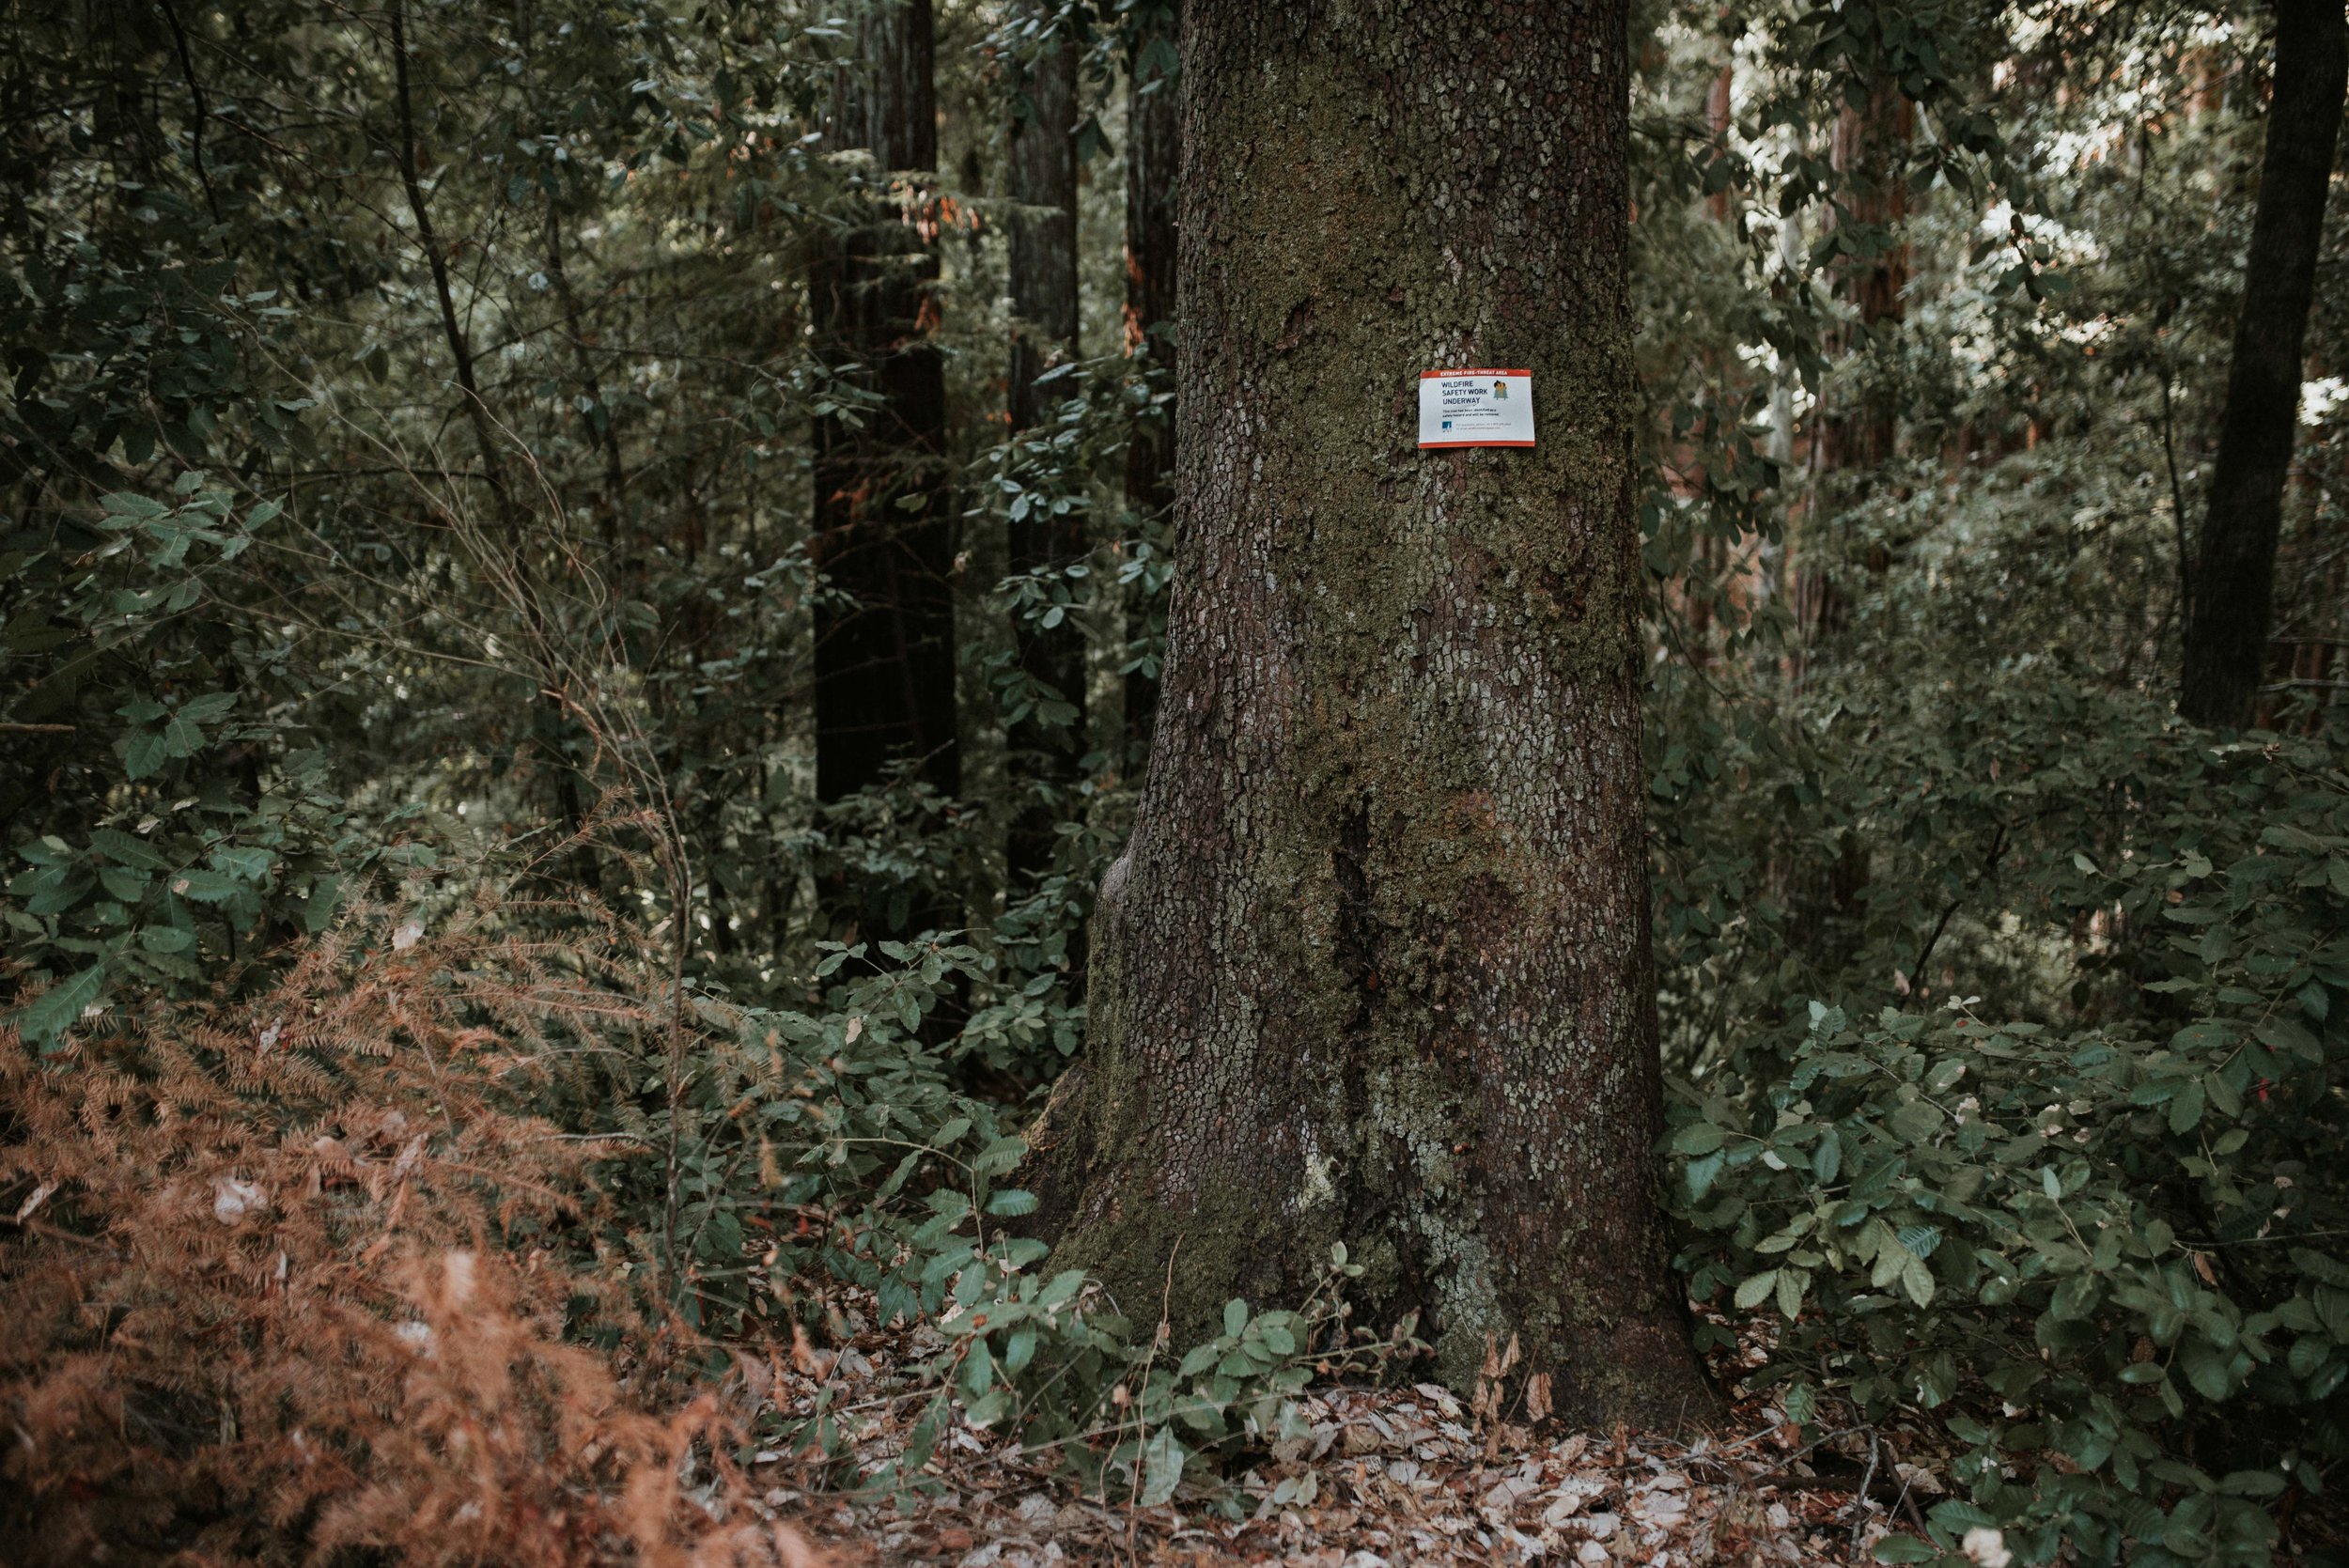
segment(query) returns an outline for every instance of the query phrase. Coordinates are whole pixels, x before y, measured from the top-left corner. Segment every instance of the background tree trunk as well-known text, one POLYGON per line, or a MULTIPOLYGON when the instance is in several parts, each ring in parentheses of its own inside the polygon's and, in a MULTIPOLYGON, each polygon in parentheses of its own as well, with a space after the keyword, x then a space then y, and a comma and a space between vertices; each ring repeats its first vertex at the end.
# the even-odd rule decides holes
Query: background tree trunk
MULTIPOLYGON (((872 217, 829 243, 812 270, 811 312, 823 358, 834 369, 862 366, 856 375, 882 399, 858 427, 836 416, 818 421, 814 473, 815 558, 853 607, 819 600, 816 622, 816 713, 818 798, 831 801, 874 784, 894 757, 920 757, 924 779, 950 793, 960 784, 955 706, 952 572, 956 537, 947 483, 943 369, 935 342, 937 258, 906 210, 877 194, 872 217)), ((937 162, 930 0, 905 0, 868 8, 862 22, 857 57, 844 71, 835 109, 837 146, 868 148, 880 171, 926 172, 937 162)))
POLYGON ((2349 89, 2349 41, 2341 0, 2277 0, 2276 62, 2264 151, 2238 325, 2185 629, 2179 711, 2197 724, 2235 727, 2248 722, 2265 656, 2283 490, 2296 432, 2304 343, 2344 91, 2349 89))
MULTIPOLYGON (((1829 210, 1828 222, 1858 231, 1858 243, 1884 245, 1873 256, 1847 256, 1839 266, 1844 291, 1857 311, 1857 332, 1836 331, 1827 349, 1840 358, 1873 346, 1878 329, 1897 329, 1904 318, 1909 252, 1899 231, 1906 214, 1906 186, 1901 164, 1914 131, 1915 107, 1894 80, 1876 81, 1863 109, 1846 105, 1837 115, 1830 149, 1831 164, 1841 177, 1840 210, 1829 210)), ((1850 616, 1850 588, 1837 580, 1837 565, 1850 553, 1840 535, 1847 525, 1844 510, 1859 497, 1829 476, 1875 469, 1895 456, 1897 433, 1896 405, 1888 398, 1853 395, 1846 386, 1843 407, 1828 409, 1816 425, 1811 455, 1813 483, 1803 520, 1808 537, 1797 541, 1792 606, 1805 644, 1843 630, 1850 616)), ((1868 563, 1875 571, 1890 564, 1878 558, 1868 563)), ((1797 650, 1797 675, 1807 650, 1797 650)))
POLYGON ((1077 90, 1077 53, 1066 38, 1056 34, 1030 65, 1019 91, 1029 114, 1015 116, 1010 130, 1008 164, 1013 206, 1008 222, 1009 280, 1014 313, 1008 404, 1014 431, 1037 426, 1043 416, 1034 378, 1073 354, 1079 333, 1077 252, 1077 172, 1073 136, 1077 90))
MULTIPOLYGON (((1013 119, 1009 139, 1011 213, 1008 225, 1009 278, 1014 316, 1008 380, 1008 411, 1014 435, 1039 426, 1059 399, 1035 384, 1039 374, 1075 356, 1079 331, 1077 248, 1077 169, 1074 140, 1078 54, 1067 36, 1056 32, 1028 69, 1021 92, 1030 115, 1013 119)), ((1086 693, 1085 647, 1081 627, 1071 618, 1048 630, 1023 619, 1014 629, 1019 667, 1079 709, 1071 728, 1056 732, 1032 720, 1015 726, 1010 737, 1018 810, 1009 837, 1009 867, 1015 877, 1034 875, 1050 867, 1060 813, 1036 801, 1033 785, 1066 786, 1076 781, 1086 693)), ((1014 574, 1042 571, 1081 557, 1087 550, 1082 513, 1033 512, 1009 525, 1008 564, 1014 574)))
MULTIPOLYGON (((1137 37, 1129 62, 1125 241, 1126 290, 1124 323, 1127 352, 1171 365, 1174 354, 1168 334, 1175 323, 1178 293, 1177 215, 1181 164, 1181 80, 1178 70, 1168 70, 1161 42, 1180 45, 1182 4, 1177 0, 1137 37)), ((1166 515, 1174 503, 1174 410, 1168 409, 1161 423, 1139 425, 1127 450, 1126 495, 1129 505, 1141 512, 1166 515)), ((1125 690, 1127 733, 1137 755, 1146 753, 1159 682, 1138 672, 1128 678, 1125 690)))
POLYGON ((1564 1416, 1670 1422, 1704 1401, 1651 1193, 1659 1100, 1641 807, 1630 332, 1626 301, 1627 90, 1625 7, 1363 0, 1340 11, 1213 0, 1186 14, 1178 506, 1182 534, 1166 683, 1135 836, 1097 904, 1089 1051, 1038 1129, 1034 1177, 1066 1261, 1098 1268, 1130 1312, 1150 1312, 1169 1281, 1181 1330, 1230 1296, 1293 1296, 1336 1240, 1352 1245, 1377 1318, 1421 1308, 1453 1382, 1471 1381, 1490 1342, 1517 1339, 1564 1416), (1421 371, 1462 365, 1531 367, 1542 443, 1531 450, 1418 451, 1414 408, 1421 371))

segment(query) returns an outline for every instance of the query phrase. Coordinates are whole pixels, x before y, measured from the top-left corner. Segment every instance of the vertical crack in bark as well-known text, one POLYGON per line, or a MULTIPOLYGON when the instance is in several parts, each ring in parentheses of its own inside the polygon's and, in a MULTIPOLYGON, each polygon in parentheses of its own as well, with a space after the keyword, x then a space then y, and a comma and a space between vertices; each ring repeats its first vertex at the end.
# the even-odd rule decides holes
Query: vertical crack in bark
MULTIPOLYGON (((1332 870, 1337 891, 1335 956, 1353 1001, 1344 1032, 1352 1040, 1367 1039, 1380 998, 1383 937, 1375 911, 1368 870, 1370 847, 1369 806, 1366 800, 1343 816, 1331 853, 1332 870)), ((1350 1073, 1359 1077, 1360 1050, 1346 1052, 1350 1073)))

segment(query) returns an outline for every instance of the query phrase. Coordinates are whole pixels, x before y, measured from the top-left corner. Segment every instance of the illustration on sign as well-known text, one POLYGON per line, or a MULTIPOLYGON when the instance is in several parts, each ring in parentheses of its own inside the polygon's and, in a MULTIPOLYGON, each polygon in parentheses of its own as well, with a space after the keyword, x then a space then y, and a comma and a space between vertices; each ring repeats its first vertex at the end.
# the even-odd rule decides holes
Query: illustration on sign
POLYGON ((1530 370, 1464 368, 1425 371, 1420 380, 1418 445, 1423 448, 1534 445, 1530 370))

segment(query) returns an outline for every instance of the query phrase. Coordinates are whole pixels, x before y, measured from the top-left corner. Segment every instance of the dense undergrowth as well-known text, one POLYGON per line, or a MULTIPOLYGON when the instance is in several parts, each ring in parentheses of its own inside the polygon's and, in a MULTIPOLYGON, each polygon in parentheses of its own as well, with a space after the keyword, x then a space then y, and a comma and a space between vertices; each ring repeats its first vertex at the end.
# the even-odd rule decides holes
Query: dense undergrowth
POLYGON ((9 1334, 0 1355, 0 1388, 11 1425, 0 1551, 10 1562, 391 1560, 562 1563, 625 1555, 643 1562, 807 1561, 788 1526, 711 1516, 695 1497, 732 1481, 744 1417, 727 1357, 676 1328, 660 1296, 632 1278, 658 1265, 593 1177, 655 1157, 622 1131, 579 1138, 542 1113, 556 1081, 605 1081, 661 1024, 611 961, 583 957, 586 944, 513 936, 511 919, 481 912, 430 940, 364 907, 303 947, 261 995, 229 1005, 187 1001, 126 1006, 74 1032, 70 1046, 36 1056, 12 1029, 0 1042, 0 1181, 14 1219, 0 1279, 9 1334))
POLYGON ((2037 892, 2048 920, 2081 931, 2068 1007, 2039 1017, 1972 993, 1856 1013, 1814 1000, 1786 1029, 1725 1055, 1679 1090, 1672 1144, 1693 1288, 1783 1320, 1766 1383, 1798 1420, 1842 1399, 1870 1421, 1927 1415, 1951 1439, 1964 1493, 1933 1512, 1946 1550, 1971 1526, 2000 1525, 2024 1561, 2052 1560, 2064 1544, 2092 1561, 2265 1561, 2279 1498, 2319 1495, 2349 1449, 2341 1389, 2349 1373, 2349 1265, 2339 1148, 2341 1008, 2349 978, 2349 781, 2337 747, 2275 737, 2217 744, 2146 717, 2143 727, 2102 739, 2131 753, 2136 773, 2087 765, 2114 783, 2098 822, 2037 892))
MULTIPOLYGON (((60 1017, 61 980, 31 994, 8 1039, 0 1192, 15 1219, 0 1269, 12 1339, 0 1392, 23 1438, 7 1452, 12 1555, 62 1562, 101 1538, 120 1553, 270 1560, 363 1545, 409 1560, 787 1552, 791 1538, 720 1505, 752 1445, 799 1452, 826 1483, 913 1498, 957 1419, 1012 1433, 1079 1483, 1149 1500, 1217 1495, 1217 1458, 1282 1437, 1306 1385, 1408 1362, 1408 1327, 1349 1322, 1342 1254, 1311 1302, 1231 1306, 1220 1336, 1175 1345, 1147 1303, 1116 1303, 1019 1234, 1021 1103, 972 1089, 1011 1071, 1046 1078, 1075 1011, 1052 986, 1003 982, 1018 949, 993 937, 825 946, 791 1006, 749 1004, 678 973, 663 929, 436 859, 320 923, 222 960, 204 990, 132 992, 60 1017), (790 1422, 758 1413, 760 1357, 842 1336, 841 1287, 935 1333, 927 1409, 905 1452, 877 1472, 832 1471, 857 1418, 824 1402, 790 1422)), ((1761 868, 1739 921, 1818 919, 1809 951, 1845 942, 1844 993, 1790 999, 1782 1025, 1680 1036, 1669 1161, 1693 1295, 1782 1321, 1756 1386, 1809 1429, 1874 1421, 1941 1432, 1960 1491, 1886 1554, 1928 1558, 1979 1524, 2002 1526, 2018 1560, 2264 1561, 2280 1500, 2320 1492, 2342 1455, 2349 1297, 2333 1075, 2349 970, 2349 773, 2326 736, 2213 740, 2143 705, 2014 679, 2004 698, 2094 717, 2082 741, 2032 753, 1995 702, 1963 708, 1975 748, 1943 776, 1822 771, 1797 731, 1776 754, 1810 768, 1723 797, 1658 751, 1659 938, 1668 985, 1771 985, 1734 963, 1790 939, 1736 944, 1674 895, 1671 847, 1705 824, 1715 878, 1749 851, 1761 868), (1931 820, 1870 855, 1868 879, 1770 896, 1769 848, 1787 828, 1839 814, 1837 833, 1931 820), (1946 858, 1948 877, 1899 871, 1903 855, 1946 858), (1806 792, 1792 818, 1736 810, 1806 792)), ((81 851, 100 890, 150 869, 166 917, 173 876, 101 826, 81 851)), ((1064 953, 1074 899, 1051 892, 1004 922, 1034 952, 1064 953)), ((35 845, 14 909, 63 942, 56 911, 30 914, 66 855, 35 845)), ((901 866, 933 862, 939 818, 932 824, 901 866)))
POLYGON ((238 1002, 161 1001, 107 1009, 34 1050, 11 1029, 0 1088, 0 1190, 15 1207, 0 1303, 18 1331, 0 1361, 0 1394, 20 1438, 2 1462, 13 1499, 0 1519, 10 1560, 292 1560, 359 1546, 414 1561, 799 1560, 790 1529, 743 1515, 739 1460, 778 1440, 821 1470, 848 1436, 826 1395, 811 1415, 783 1423, 759 1404, 762 1358, 842 1332, 838 1286, 859 1286, 884 1316, 941 1329, 930 1407, 895 1466, 832 1483, 910 1498, 953 1415, 1012 1432, 1081 1479, 1163 1502, 1197 1458, 1283 1434, 1314 1373, 1374 1372, 1410 1344, 1348 1330, 1342 1254, 1328 1265, 1329 1290, 1289 1311, 1230 1306, 1220 1336, 1178 1348, 1155 1320, 1133 1321, 1081 1274, 1042 1270, 1043 1246, 1004 1233, 1034 1200, 1000 1182, 1025 1150, 995 1106, 959 1092, 922 1032, 942 996, 985 968, 973 949, 940 944, 838 949, 821 1011, 744 1010, 701 996, 674 1010, 659 986, 658 946, 593 909, 480 896, 426 924, 363 903, 291 953, 270 984, 238 1002))

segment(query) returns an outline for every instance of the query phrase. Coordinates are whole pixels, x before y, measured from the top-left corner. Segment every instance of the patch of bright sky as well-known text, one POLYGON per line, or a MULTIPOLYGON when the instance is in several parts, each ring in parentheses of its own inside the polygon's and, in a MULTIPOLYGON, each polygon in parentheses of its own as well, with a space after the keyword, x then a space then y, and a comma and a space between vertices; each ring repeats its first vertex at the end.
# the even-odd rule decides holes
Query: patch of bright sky
POLYGON ((2349 381, 2339 375, 2303 382, 2300 395, 2299 416, 2301 424, 2313 427, 2326 425, 2349 409, 2349 381))
MULTIPOLYGON (((2056 265, 2066 266, 2104 260, 2108 252, 2104 244, 2092 234, 2067 226, 2042 214, 2024 214, 2023 230, 2033 240, 2048 243, 2056 265)), ((1985 210, 1977 228, 1984 235, 2006 236, 2014 226, 2015 208, 2003 198, 1985 210)), ((2003 266, 2009 258, 2000 258, 1997 264, 2003 266)))

